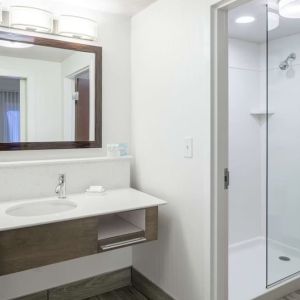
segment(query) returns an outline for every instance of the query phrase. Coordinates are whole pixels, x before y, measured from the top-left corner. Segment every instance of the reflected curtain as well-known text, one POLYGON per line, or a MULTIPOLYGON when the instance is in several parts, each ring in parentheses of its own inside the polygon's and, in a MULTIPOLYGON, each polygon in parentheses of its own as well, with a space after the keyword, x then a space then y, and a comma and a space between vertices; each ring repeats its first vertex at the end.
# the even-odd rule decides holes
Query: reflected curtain
POLYGON ((20 97, 19 92, 13 91, 8 91, 0 90, 0 142, 5 143, 20 142, 20 97))

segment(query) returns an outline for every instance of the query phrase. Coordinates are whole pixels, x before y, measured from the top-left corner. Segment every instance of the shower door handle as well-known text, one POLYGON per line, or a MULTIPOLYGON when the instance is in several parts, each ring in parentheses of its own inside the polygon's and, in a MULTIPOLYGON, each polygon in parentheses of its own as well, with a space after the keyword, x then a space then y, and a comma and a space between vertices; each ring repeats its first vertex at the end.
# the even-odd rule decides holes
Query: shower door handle
POLYGON ((229 189, 230 181, 230 174, 228 168, 225 168, 224 171, 224 189, 227 190, 229 189))

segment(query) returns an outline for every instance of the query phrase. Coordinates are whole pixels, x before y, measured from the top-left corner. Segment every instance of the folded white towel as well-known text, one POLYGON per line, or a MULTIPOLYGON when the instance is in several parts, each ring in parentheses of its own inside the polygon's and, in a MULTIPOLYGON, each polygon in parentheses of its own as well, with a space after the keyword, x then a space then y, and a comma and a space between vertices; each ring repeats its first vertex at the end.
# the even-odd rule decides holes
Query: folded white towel
POLYGON ((102 186, 90 186, 86 191, 86 192, 97 193, 101 193, 105 192, 105 188, 102 186))

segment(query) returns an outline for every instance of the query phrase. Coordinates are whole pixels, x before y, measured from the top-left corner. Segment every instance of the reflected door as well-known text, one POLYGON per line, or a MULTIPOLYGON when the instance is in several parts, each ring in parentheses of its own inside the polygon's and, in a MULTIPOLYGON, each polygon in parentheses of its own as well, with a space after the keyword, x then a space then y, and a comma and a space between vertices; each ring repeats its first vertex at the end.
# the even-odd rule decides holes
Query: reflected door
POLYGON ((76 89, 78 97, 75 103, 75 141, 82 141, 89 140, 89 127, 90 121, 89 123, 90 113, 90 89, 89 72, 87 71, 76 77, 76 89))

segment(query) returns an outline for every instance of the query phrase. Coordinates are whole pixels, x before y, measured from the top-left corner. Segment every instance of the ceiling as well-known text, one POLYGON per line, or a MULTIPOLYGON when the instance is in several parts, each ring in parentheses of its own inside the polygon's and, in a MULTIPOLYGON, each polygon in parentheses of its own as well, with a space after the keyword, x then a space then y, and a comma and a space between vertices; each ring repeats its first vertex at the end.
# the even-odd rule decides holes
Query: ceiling
MULTIPOLYGON (((0 0, 2 7, 6 10, 13 5, 23 5, 35 7, 52 11, 56 15, 69 13, 70 14, 79 14, 83 16, 89 17, 88 11, 93 13, 91 17, 97 18, 98 13, 108 13, 129 16, 131 16, 141 11, 157 0, 0 0)), ((75 52, 68 50, 36 46, 29 48, 15 49, 17 48, 6 48, 0 45, 0 56, 5 56, 25 58, 56 62, 61 62, 75 52)))
POLYGON ((70 55, 74 53, 74 52, 75 51, 62 49, 54 48, 39 46, 35 46, 28 48, 19 49, 15 48, 8 48, 0 46, 0 56, 16 57, 21 58, 32 59, 56 62, 60 63, 70 56, 70 55))
POLYGON ((142 10, 148 6, 157 0, 83 0, 60 0, 59 2, 75 6, 83 7, 94 10, 120 14, 133 15, 142 10))
POLYGON ((55 12, 62 7, 68 7, 70 10, 78 8, 86 9, 100 12, 117 14, 128 15, 130 16, 135 14, 144 9, 151 4, 158 0, 2 0, 1 3, 5 9, 12 5, 22 5, 33 6, 51 10, 55 12))
MULTIPOLYGON (((228 20, 228 28, 230 37, 244 40, 252 42, 261 43, 266 42, 266 8, 265 1, 261 0, 254 0, 229 11, 228 20), (236 18, 244 15, 250 15, 255 17, 256 21, 252 23, 246 24, 239 24, 235 23, 236 18)), ((269 39, 276 39, 293 34, 300 33, 300 19, 289 19, 280 17, 280 25, 275 29, 269 32, 269 39)))

